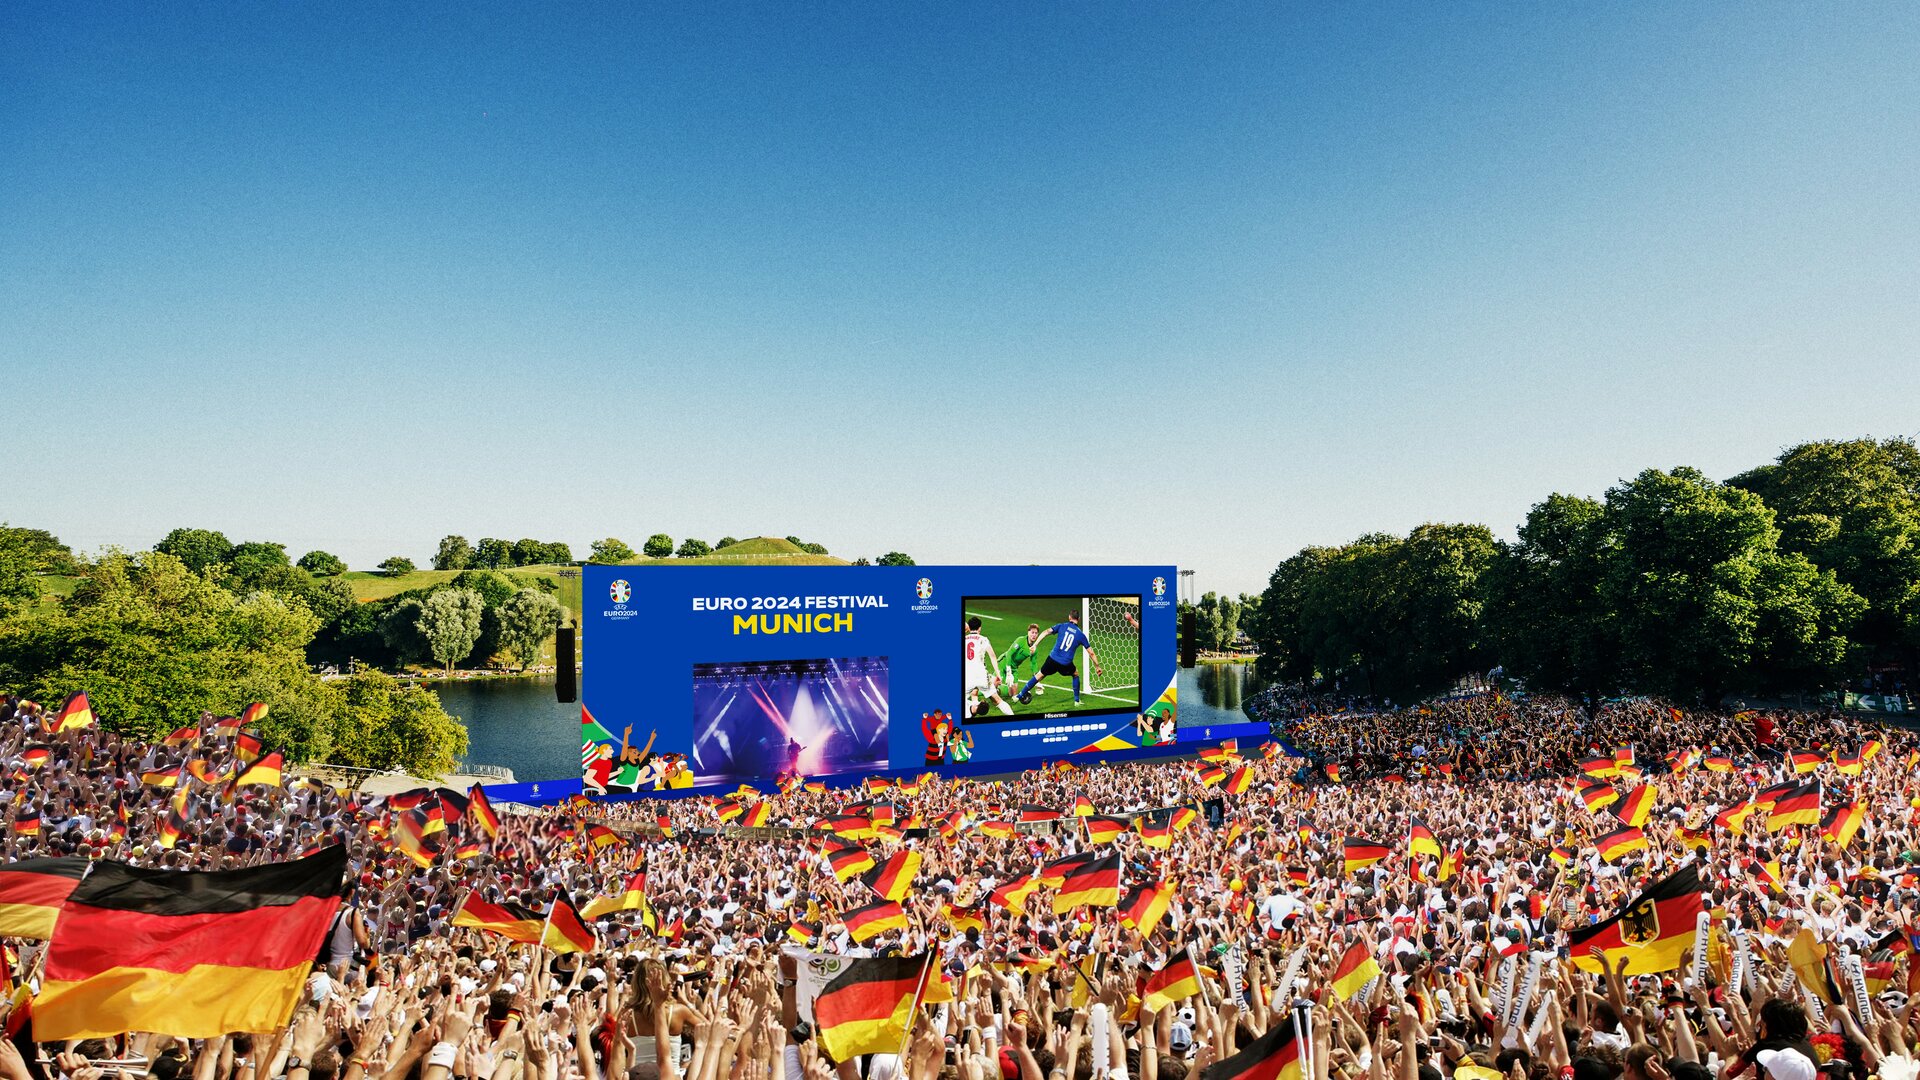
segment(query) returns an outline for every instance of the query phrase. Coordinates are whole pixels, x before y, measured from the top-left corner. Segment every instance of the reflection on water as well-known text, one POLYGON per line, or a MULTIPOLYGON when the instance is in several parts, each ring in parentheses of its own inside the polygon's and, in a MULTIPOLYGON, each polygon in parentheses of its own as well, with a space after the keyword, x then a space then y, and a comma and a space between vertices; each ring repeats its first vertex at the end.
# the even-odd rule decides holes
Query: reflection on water
POLYGON ((1251 663, 1229 663, 1225 664, 1202 664, 1190 669, 1180 669, 1178 673, 1180 725, 1184 728, 1199 728, 1249 722, 1242 705, 1244 700, 1265 687, 1266 683, 1258 677, 1251 663))

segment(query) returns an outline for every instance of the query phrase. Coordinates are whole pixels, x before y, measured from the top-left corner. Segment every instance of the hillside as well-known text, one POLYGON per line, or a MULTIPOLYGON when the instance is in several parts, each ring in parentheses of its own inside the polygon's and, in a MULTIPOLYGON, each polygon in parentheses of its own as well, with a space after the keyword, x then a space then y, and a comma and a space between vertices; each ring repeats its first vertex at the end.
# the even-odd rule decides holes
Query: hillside
POLYGON ((705 565, 728 566, 754 565, 805 566, 845 566, 850 564, 845 560, 828 555, 817 555, 806 552, 784 538, 758 537, 739 541, 703 557, 652 559, 640 556, 624 565, 705 565))

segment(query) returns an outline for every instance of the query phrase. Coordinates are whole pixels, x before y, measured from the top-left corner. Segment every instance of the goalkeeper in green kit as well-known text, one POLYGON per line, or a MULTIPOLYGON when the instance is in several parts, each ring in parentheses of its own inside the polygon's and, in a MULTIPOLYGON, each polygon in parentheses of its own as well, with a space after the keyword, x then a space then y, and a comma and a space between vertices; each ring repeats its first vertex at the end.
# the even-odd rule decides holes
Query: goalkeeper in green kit
MULTIPOLYGON (((1023 677, 1032 677, 1036 674, 1039 661, 1037 645, 1043 633, 1038 624, 1030 624, 1023 637, 1017 639, 1001 654, 1004 660, 1003 682, 1018 686, 1023 677), (1023 665, 1025 669, 1025 676, 1021 674, 1023 665)), ((1042 688, 1036 685, 1036 692, 1042 688)))

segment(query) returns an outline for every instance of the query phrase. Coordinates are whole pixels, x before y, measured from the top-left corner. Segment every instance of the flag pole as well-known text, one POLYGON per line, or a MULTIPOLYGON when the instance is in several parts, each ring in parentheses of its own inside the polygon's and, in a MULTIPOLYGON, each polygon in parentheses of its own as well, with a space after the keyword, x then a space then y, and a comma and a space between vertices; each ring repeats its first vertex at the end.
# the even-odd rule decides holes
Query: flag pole
POLYGON ((910 1013, 908 1023, 903 1031, 901 1044, 896 1056, 899 1062, 904 1064, 912 1035, 916 1027, 927 978, 933 964, 934 951, 929 948, 912 999, 913 1004, 910 1013))

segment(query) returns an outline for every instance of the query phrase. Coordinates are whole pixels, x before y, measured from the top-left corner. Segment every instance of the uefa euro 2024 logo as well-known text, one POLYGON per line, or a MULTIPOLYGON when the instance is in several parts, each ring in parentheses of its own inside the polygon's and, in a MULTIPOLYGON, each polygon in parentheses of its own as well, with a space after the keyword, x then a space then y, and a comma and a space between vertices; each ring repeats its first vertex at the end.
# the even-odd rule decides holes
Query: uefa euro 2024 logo
POLYGON ((915 587, 916 594, 920 600, 925 600, 930 599, 933 589, 930 579, 924 577, 917 580, 915 587))
POLYGON ((625 579, 616 579, 611 583, 609 592, 611 600, 616 604, 624 604, 631 598, 631 588, 629 582, 625 579))
POLYGON ((1164 577, 1157 576, 1152 579, 1151 585, 1153 593, 1156 597, 1164 596, 1166 589, 1166 583, 1164 577))

